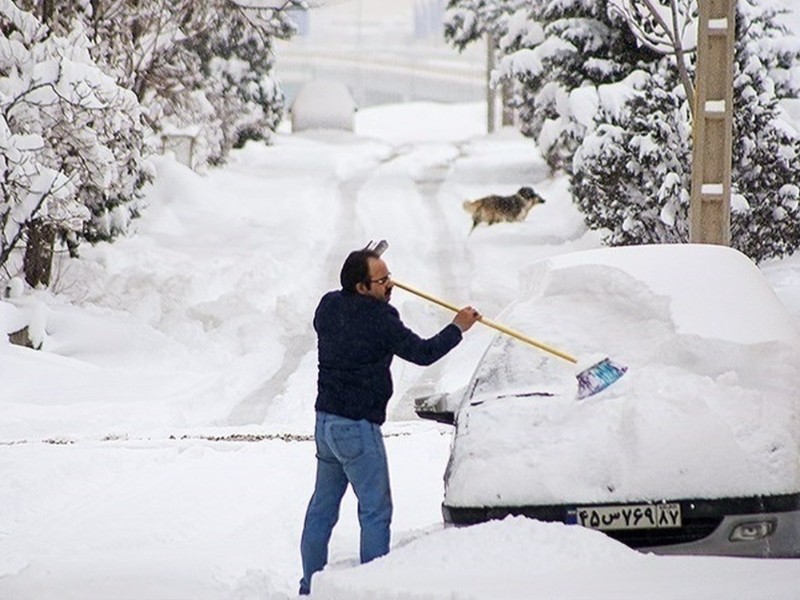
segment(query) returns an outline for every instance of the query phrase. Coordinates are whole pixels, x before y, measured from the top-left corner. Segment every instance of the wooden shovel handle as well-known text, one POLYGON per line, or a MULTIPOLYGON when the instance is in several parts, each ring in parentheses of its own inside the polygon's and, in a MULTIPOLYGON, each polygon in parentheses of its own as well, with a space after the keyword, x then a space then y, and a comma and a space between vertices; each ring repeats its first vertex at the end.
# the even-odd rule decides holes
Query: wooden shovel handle
MULTIPOLYGON (((478 321, 485 325, 544 351, 554 355, 572 363, 578 363, 577 359, 573 356, 527 336, 503 325, 490 320, 482 316, 478 321)), ((396 280, 392 279, 393 285, 447 309, 457 313, 459 312, 460 308, 452 304, 396 280)))

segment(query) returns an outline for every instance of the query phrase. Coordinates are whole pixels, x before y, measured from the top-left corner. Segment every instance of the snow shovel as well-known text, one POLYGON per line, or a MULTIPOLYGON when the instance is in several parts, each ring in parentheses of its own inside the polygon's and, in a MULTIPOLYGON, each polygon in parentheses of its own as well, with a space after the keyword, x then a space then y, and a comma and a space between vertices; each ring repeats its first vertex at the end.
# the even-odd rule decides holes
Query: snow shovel
MULTIPOLYGON (((583 370, 576 375, 578 383, 578 399, 582 399, 595 394, 607 388, 623 376, 628 368, 614 362, 607 357, 583 370)), ((578 359, 572 355, 529 337, 506 326, 481 316, 478 322, 544 351, 574 364, 578 364, 578 359)), ((392 278, 393 285, 454 312, 459 312, 459 307, 398 281, 392 278)))

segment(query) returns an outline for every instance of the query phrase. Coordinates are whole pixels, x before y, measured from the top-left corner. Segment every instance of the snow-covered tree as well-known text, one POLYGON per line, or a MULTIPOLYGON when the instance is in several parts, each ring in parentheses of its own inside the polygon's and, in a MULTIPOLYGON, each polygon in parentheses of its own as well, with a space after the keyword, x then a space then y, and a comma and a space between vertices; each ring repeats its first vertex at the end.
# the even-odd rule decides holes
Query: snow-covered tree
MULTIPOLYGON (((679 84, 673 57, 663 57, 654 73, 628 87, 628 98, 619 111, 601 108, 596 115, 595 128, 583 141, 574 158, 572 184, 573 194, 590 227, 604 230, 607 242, 613 245, 687 241, 691 158, 690 113, 684 87, 679 84)), ((731 223, 732 245, 757 261, 792 253, 800 244, 800 134, 781 120, 778 98, 794 93, 788 73, 800 67, 800 41, 786 39, 784 30, 775 22, 776 12, 752 0, 741 0, 737 13, 737 36, 734 65, 734 109, 732 183, 733 191, 731 223)))
POLYGON ((691 179, 691 131, 687 103, 671 60, 664 57, 653 75, 640 72, 609 90, 610 102, 601 107, 596 119, 597 125, 585 138, 575 154, 571 187, 574 200, 582 212, 589 227, 604 231, 606 244, 627 245, 647 243, 674 243, 688 241, 688 215, 691 179))
MULTIPOLYGON (((529 0, 449 0, 443 19, 445 39, 449 41, 460 50, 480 40, 485 44, 490 55, 490 65, 495 65, 502 55, 502 40, 508 35, 509 27, 514 28, 514 24, 509 22, 529 3, 529 0)), ((490 85, 501 90, 500 98, 502 105, 502 124, 512 124, 515 120, 514 114, 515 83, 510 79, 502 79, 493 76, 490 85)))
POLYGON ((449 0, 444 16, 444 32, 445 38, 461 51, 467 46, 480 40, 485 40, 487 34, 497 38, 503 36, 507 31, 506 27, 507 19, 520 8, 528 4, 530 0, 449 0))
POLYGON ((199 135, 195 164, 222 162, 231 148, 249 139, 267 139, 278 123, 283 107, 283 96, 272 76, 272 38, 290 36, 294 27, 284 9, 304 5, 304 0, 211 0, 199 3, 189 0, 0 0, 0 108, 4 109, 0 130, 3 174, 0 204, 0 266, 5 265, 16 247, 27 246, 23 266, 30 284, 47 284, 54 243, 60 238, 73 253, 82 241, 110 240, 126 229, 132 216, 138 213, 140 190, 150 175, 145 162, 145 137, 170 129, 192 127, 199 135))
POLYGON ((141 155, 142 134, 137 98, 101 71, 90 55, 91 44, 79 23, 65 36, 59 36, 32 14, 21 10, 10 0, 0 0, 0 141, 2 145, 0 168, 0 265, 5 265, 14 250, 23 243, 27 244, 24 268, 30 285, 47 284, 54 242, 60 237, 74 251, 82 239, 108 239, 125 229, 136 210, 141 186, 146 174, 141 155))
POLYGON ((571 170, 572 157, 587 131, 583 116, 576 113, 573 92, 587 86, 604 85, 622 80, 637 69, 650 68, 657 56, 651 49, 638 43, 622 17, 608 11, 608 0, 532 0, 522 12, 517 12, 509 22, 513 24, 502 39, 501 49, 507 56, 501 61, 498 76, 519 81, 518 92, 515 102, 522 132, 535 138, 552 169, 571 170))
POLYGON ((786 40, 786 30, 776 24, 777 12, 762 3, 748 0, 740 2, 737 17, 737 39, 734 64, 733 189, 738 201, 733 206, 731 221, 732 244, 756 261, 792 254, 800 245, 800 134, 782 121, 778 100, 783 97, 797 97, 798 91, 787 73, 800 71, 800 39, 786 40))
MULTIPOLYGON (((222 159, 232 147, 240 147, 248 140, 267 140, 280 121, 284 106, 284 95, 272 75, 273 62, 272 37, 287 38, 293 31, 293 25, 284 13, 275 13, 271 19, 264 21, 263 16, 241 9, 233 9, 226 12, 220 8, 209 16, 211 25, 198 34, 187 46, 198 55, 207 96, 221 125, 223 155, 214 159, 222 159)), ((229 6, 234 6, 229 2, 223 2, 229 6)))
MULTIPOLYGON (((59 32, 69 31, 76 17, 83 22, 93 43, 92 54, 104 71, 135 93, 144 109, 143 117, 150 130, 156 132, 190 129, 198 136, 195 152, 195 164, 223 162, 231 149, 249 139, 269 139, 283 112, 283 95, 272 73, 273 64, 272 43, 274 38, 288 38, 295 30, 287 9, 306 6, 303 0, 171 0, 61 0, 53 26, 59 32)), ((44 0, 22 0, 42 10, 44 0)))
POLYGON ((690 60, 696 50, 696 36, 699 19, 698 10, 695 0, 609 0, 609 10, 625 19, 629 27, 640 43, 661 54, 674 56, 677 70, 691 109, 694 107, 694 84, 690 75, 690 60))

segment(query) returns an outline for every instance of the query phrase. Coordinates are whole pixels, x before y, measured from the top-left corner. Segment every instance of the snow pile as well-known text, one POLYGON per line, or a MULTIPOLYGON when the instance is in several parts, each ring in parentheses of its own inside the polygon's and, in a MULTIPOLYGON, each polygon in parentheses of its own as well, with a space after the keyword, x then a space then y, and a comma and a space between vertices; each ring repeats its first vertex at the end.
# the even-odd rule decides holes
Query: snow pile
POLYGON ((796 583, 784 575, 779 561, 737 560, 733 568, 729 559, 702 557, 658 557, 635 552, 594 531, 581 528, 511 517, 499 522, 492 522, 465 528, 427 531, 407 544, 395 549, 389 557, 354 568, 342 565, 328 569, 318 576, 313 597, 322 599, 347 598, 351 600, 406 600, 423 598, 427 600, 480 599, 527 600, 538 597, 554 600, 594 599, 600 600, 693 600, 720 596, 720 581, 735 579, 737 584, 724 586, 724 597, 733 600, 751 600, 755 598, 796 598, 796 583))

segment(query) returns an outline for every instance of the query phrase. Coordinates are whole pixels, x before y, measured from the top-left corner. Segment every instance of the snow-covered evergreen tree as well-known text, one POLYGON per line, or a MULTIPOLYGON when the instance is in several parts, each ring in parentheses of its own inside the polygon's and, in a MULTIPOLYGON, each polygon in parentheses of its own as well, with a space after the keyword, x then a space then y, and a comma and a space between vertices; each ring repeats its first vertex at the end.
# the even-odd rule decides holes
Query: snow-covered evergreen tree
POLYGON ((733 206, 731 221, 732 245, 757 261, 793 253, 800 245, 800 134, 782 121, 777 101, 782 97, 796 97, 798 92, 787 72, 800 70, 800 40, 786 40, 786 31, 776 23, 776 11, 754 0, 741 0, 737 14, 737 39, 734 64, 733 187, 737 200, 733 206))
POLYGON ((534 0, 528 3, 524 13, 517 13, 512 21, 513 25, 502 39, 501 49, 506 55, 499 68, 499 77, 515 79, 520 83, 515 101, 522 132, 535 138, 552 169, 571 170, 572 157, 587 131, 589 125, 575 109, 577 99, 574 93, 584 87, 607 84, 622 80, 635 70, 650 67, 656 57, 655 53, 638 43, 622 18, 609 13, 607 0, 534 0))
POLYGON ((691 179, 691 132, 687 104, 672 61, 664 57, 652 77, 642 71, 618 85, 608 106, 601 106, 596 120, 598 124, 585 138, 575 154, 571 187, 574 199, 590 228, 604 230, 604 241, 611 245, 629 245, 647 243, 675 243, 688 241, 688 215, 691 179), (619 107, 614 104, 622 94, 629 98, 619 107))
MULTIPOLYGON (((516 31, 516 21, 528 12, 523 8, 529 4, 529 0, 506 0, 498 2, 497 0, 449 0, 448 7, 444 14, 444 37, 460 50, 471 44, 482 40, 487 46, 491 45, 492 61, 497 62, 503 54, 504 40, 516 31)), ((512 123, 514 108, 518 103, 514 100, 516 94, 514 82, 510 79, 503 80, 493 76, 490 85, 501 90, 503 123, 512 123)))
POLYGON ((520 8, 528 4, 530 0, 449 0, 444 16, 444 32, 445 38, 461 51, 467 46, 485 38, 488 33, 497 38, 501 37, 507 32, 506 23, 508 18, 520 8))
MULTIPOLYGON (((590 227, 604 230, 608 244, 629 244, 688 241, 688 211, 691 159, 690 112, 671 57, 664 57, 653 74, 637 84, 620 111, 598 110, 594 131, 585 137, 573 160, 572 192, 590 227)), ((752 0, 741 0, 737 16, 737 38, 734 63, 733 192, 731 223, 732 245, 757 261, 792 253, 800 244, 800 133, 781 120, 778 97, 795 93, 787 73, 800 68, 799 40, 787 40, 775 20, 776 12, 752 0)))

